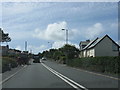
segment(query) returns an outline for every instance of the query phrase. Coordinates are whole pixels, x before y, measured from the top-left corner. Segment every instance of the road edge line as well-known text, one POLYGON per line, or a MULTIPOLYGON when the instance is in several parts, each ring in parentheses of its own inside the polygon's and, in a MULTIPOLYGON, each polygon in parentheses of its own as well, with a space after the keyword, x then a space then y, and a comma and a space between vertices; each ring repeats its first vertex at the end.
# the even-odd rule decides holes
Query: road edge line
POLYGON ((28 66, 26 65, 18 71, 6 78, 0 82, 0 85, 4 83, 10 79, 18 73, 23 69, 28 66))

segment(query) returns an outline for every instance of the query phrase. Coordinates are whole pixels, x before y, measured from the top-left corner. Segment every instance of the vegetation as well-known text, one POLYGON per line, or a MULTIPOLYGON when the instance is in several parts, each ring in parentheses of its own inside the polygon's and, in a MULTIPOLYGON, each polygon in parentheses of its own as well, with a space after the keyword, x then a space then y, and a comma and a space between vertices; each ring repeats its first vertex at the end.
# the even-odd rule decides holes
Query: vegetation
POLYGON ((10 42, 11 40, 11 38, 10 38, 8 33, 4 33, 2 29, 0 27, 0 42, 10 42))
POLYGON ((31 58, 31 54, 20 53, 22 54, 18 54, 10 55, 9 54, 6 56, 2 56, 1 60, 0 58, 0 63, 2 60, 2 72, 4 72, 10 70, 12 69, 10 68, 14 68, 18 66, 25 65, 29 65, 29 59, 31 58))
POLYGON ((18 66, 18 63, 17 63, 15 58, 6 57, 2 57, 2 72, 4 72, 10 70, 12 69, 10 68, 14 68, 18 66))
MULTIPOLYGON (((75 46, 67 44, 62 47, 58 49, 50 49, 49 51, 45 51, 42 53, 38 53, 39 57, 40 58, 45 57, 60 63, 66 64, 73 67, 76 67, 89 70, 100 72, 107 73, 105 72, 109 73, 120 74, 120 67, 119 69, 120 61, 120 57, 91 57, 83 58, 79 58, 79 48, 78 50, 75 46)), ((21 65, 28 64, 29 58, 31 58, 35 55, 30 54, 30 55, 23 53, 25 54, 20 54, 8 55, 1 58, 0 59, 0 66, 2 66, 2 67, 3 72, 12 69, 10 68, 18 67, 16 66, 21 65), (2 62, 2 65, 1 64, 2 62)), ((10 42, 11 40, 11 38, 10 38, 8 33, 4 33, 2 29, 0 27, 0 42, 10 42)))
POLYGON ((42 56, 46 57, 59 62, 62 63, 67 63, 68 59, 70 59, 77 58, 79 55, 79 48, 78 50, 75 46, 67 44, 62 47, 58 49, 51 49, 48 51, 44 51, 42 54, 42 56))
POLYGON ((48 51, 44 51, 42 54, 42 56, 44 56, 51 59, 52 60, 62 63, 64 63, 70 66, 84 69, 92 71, 100 72, 105 73, 117 74, 119 73, 120 75, 120 67, 119 69, 120 61, 120 57, 93 57, 79 58, 79 51, 76 47, 75 49, 75 46, 69 45, 68 44, 58 49, 52 49, 48 51))
MULTIPOLYGON (((13 50, 13 53, 12 54, 8 53, 4 55, 2 53, 2 57, 0 57, 0 68, 2 71, 3 72, 10 70, 12 69, 10 68, 14 68, 18 66, 19 65, 23 65, 28 64, 29 60, 29 58, 33 55, 27 53, 29 52, 25 51, 22 53, 21 52, 21 51, 15 49, 11 49, 13 50)), ((11 40, 11 38, 10 38, 8 33, 4 33, 4 32, 0 27, 0 43, 3 42, 10 42, 11 40)), ((0 49, 2 49, 1 47, 0 49)))
POLYGON ((119 69, 120 61, 120 57, 88 57, 86 58, 79 58, 70 60, 67 64, 68 65, 74 67, 76 67, 89 70, 94 71, 105 73, 119 74, 118 73, 120 74, 120 67, 119 69))

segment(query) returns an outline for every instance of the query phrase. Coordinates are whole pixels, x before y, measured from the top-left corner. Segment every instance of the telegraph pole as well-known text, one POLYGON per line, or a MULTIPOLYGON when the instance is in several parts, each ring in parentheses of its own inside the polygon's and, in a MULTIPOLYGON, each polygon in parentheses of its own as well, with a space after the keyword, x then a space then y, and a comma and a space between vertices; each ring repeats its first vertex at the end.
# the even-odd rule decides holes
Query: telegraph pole
POLYGON ((66 28, 66 44, 68 44, 68 30, 66 28))
POLYGON ((27 41, 25 41, 25 51, 27 51, 27 41))

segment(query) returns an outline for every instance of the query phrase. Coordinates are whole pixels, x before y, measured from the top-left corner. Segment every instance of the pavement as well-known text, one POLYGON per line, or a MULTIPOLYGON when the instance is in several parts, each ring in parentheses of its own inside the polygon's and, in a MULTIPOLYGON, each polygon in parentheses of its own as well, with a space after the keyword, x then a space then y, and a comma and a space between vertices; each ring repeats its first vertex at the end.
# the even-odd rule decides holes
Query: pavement
MULTIPOLYGON (((96 89, 99 88, 106 90, 115 90, 115 87, 116 88, 118 88, 119 84, 119 82, 118 78, 113 77, 100 74, 94 73, 91 72, 78 69, 66 66, 67 65, 60 64, 46 60, 48 61, 43 61, 43 63, 33 63, 30 65, 19 68, 11 72, 6 73, 2 75, 3 79, 3 81, 7 78, 9 79, 2 83, 2 88, 58 88, 82 90, 88 90, 94 88, 96 89), (16 72, 18 73, 15 73, 16 72)), ((116 89, 116 90, 118 90, 120 89, 116 89)))

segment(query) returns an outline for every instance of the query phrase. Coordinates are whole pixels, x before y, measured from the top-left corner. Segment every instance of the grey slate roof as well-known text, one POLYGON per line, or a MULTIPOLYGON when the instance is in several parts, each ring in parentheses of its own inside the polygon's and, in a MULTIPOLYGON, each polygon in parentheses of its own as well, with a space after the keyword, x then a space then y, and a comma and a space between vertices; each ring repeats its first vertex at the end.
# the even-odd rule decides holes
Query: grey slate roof
POLYGON ((104 37, 100 38, 98 38, 94 41, 96 42, 94 42, 87 48, 92 48, 93 47, 101 41, 104 37))
POLYGON ((95 42, 98 38, 97 38, 94 40, 90 41, 90 42, 87 46, 83 48, 83 50, 87 49, 90 45, 91 47, 91 44, 95 42))

